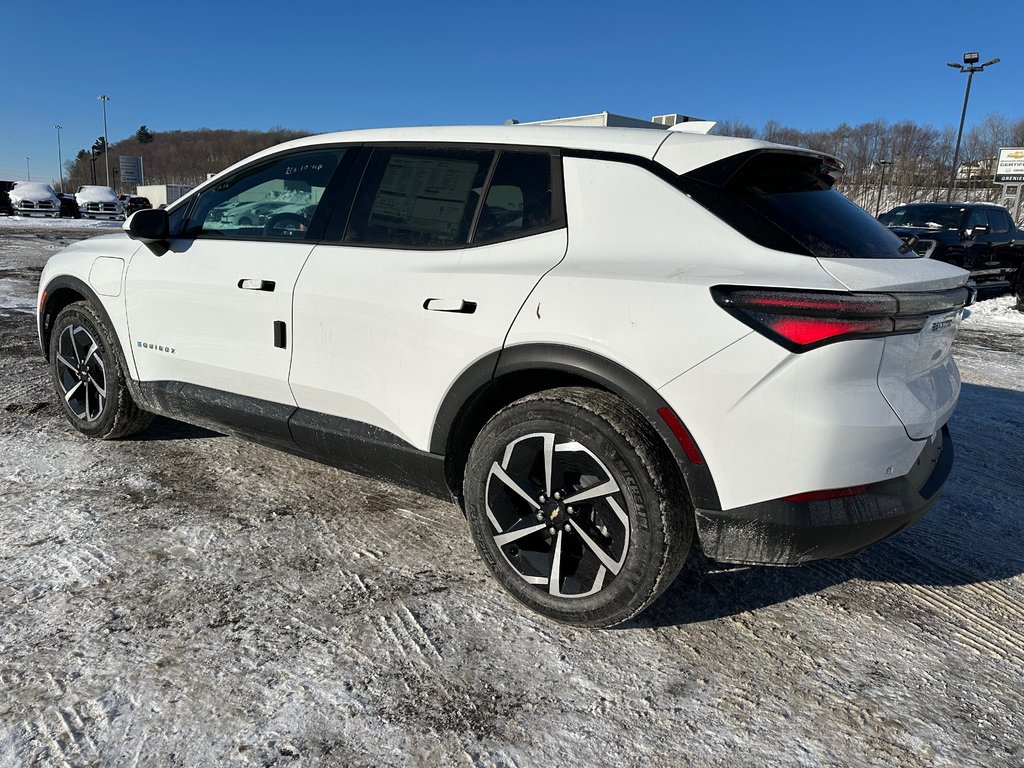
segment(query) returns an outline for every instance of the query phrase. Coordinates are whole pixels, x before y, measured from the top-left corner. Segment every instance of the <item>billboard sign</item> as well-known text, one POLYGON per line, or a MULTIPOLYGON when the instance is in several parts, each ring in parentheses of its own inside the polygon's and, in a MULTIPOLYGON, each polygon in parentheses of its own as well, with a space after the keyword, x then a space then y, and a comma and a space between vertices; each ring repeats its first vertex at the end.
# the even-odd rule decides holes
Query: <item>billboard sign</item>
POLYGON ((1024 148, 1004 148, 1000 149, 995 173, 994 182, 998 184, 1015 184, 1024 183, 1024 148))
POLYGON ((142 157, 133 156, 119 156, 119 173, 121 183, 132 184, 144 184, 142 157))

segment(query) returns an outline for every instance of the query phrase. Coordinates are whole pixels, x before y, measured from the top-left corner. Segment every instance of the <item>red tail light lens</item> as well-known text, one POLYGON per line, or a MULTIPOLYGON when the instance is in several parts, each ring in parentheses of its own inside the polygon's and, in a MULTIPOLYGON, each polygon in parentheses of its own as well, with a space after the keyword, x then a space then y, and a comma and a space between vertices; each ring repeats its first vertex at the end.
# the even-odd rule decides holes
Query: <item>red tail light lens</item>
POLYGON ((794 352, 804 352, 830 343, 853 338, 867 338, 919 332, 929 316, 959 309, 965 305, 969 294, 966 288, 931 293, 847 293, 766 288, 718 286, 712 289, 712 296, 718 304, 747 325, 794 352))
POLYGON ((808 502, 825 501, 851 497, 859 495, 867 489, 867 485, 858 486, 836 489, 815 491, 791 495, 783 498, 785 501, 794 502, 808 502))

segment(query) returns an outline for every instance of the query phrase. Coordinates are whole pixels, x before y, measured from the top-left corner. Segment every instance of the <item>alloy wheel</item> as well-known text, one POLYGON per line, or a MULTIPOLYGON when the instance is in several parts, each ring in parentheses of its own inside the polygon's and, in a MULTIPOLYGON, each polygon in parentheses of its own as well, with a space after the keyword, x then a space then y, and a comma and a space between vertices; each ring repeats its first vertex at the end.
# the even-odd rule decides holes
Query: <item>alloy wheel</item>
POLYGON ((68 407, 76 417, 88 423, 96 421, 103 413, 107 397, 107 383, 106 366, 102 358, 102 351, 99 344, 89 329, 82 325, 71 324, 60 333, 56 353, 56 369, 58 382, 68 407))
POLYGON ((630 522, 621 488, 600 458, 580 442, 551 432, 538 432, 519 437, 506 446, 500 461, 493 461, 486 481, 486 511, 495 544, 513 570, 529 584, 555 597, 578 598, 593 595, 607 587, 622 570, 630 545, 630 522))

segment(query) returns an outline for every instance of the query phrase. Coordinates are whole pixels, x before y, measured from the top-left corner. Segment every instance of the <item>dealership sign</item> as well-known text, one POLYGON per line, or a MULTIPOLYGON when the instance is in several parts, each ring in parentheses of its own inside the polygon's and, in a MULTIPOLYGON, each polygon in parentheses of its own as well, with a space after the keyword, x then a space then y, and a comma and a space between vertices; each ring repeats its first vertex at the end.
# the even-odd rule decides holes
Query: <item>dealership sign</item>
POLYGON ((119 167, 120 179, 122 183, 140 184, 144 183, 142 158, 135 156, 119 156, 119 167))
POLYGON ((994 180, 995 183, 1009 184, 1024 183, 1024 148, 1000 148, 994 180))

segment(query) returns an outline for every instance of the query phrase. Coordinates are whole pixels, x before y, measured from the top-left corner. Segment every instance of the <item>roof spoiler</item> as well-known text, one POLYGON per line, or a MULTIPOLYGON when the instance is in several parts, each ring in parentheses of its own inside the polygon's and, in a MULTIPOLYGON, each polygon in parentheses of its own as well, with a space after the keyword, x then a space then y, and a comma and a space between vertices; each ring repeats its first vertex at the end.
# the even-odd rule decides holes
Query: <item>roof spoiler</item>
POLYGON ((687 133, 704 134, 708 134, 717 123, 714 121, 683 121, 669 127, 667 130, 687 133))

